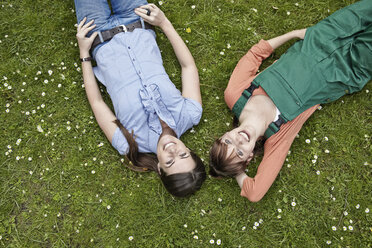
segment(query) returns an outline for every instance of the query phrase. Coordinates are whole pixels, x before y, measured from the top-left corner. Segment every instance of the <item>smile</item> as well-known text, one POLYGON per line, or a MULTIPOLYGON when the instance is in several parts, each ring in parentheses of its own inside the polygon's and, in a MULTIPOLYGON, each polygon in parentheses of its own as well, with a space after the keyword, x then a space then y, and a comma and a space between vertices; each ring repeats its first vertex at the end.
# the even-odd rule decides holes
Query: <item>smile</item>
POLYGON ((163 148, 163 150, 165 150, 171 146, 175 145, 175 143, 174 142, 170 142, 166 144, 165 144, 163 148))
POLYGON ((239 135, 240 135, 245 139, 246 139, 247 142, 251 141, 250 140, 249 136, 245 131, 241 131, 240 133, 239 131, 239 135))

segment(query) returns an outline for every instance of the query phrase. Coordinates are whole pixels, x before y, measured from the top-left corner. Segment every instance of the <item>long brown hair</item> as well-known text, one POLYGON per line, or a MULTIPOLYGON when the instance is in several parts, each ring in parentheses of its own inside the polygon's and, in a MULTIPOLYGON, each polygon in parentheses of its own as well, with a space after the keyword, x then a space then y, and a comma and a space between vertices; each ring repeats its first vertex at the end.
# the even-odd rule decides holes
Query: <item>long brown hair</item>
POLYGON ((130 161, 130 163, 125 165, 132 170, 139 172, 152 171, 156 172, 159 176, 168 192, 175 196, 179 197, 183 197, 188 196, 200 189, 202 184, 206 178, 205 166, 202 161, 194 152, 190 151, 190 154, 195 163, 195 168, 189 172, 183 173, 178 173, 167 175, 161 168, 159 173, 157 166, 158 162, 159 162, 156 155, 151 153, 142 153, 138 151, 138 145, 135 140, 133 130, 131 133, 121 124, 119 120, 115 120, 115 122, 125 137, 127 141, 129 146, 129 150, 126 156, 130 161))

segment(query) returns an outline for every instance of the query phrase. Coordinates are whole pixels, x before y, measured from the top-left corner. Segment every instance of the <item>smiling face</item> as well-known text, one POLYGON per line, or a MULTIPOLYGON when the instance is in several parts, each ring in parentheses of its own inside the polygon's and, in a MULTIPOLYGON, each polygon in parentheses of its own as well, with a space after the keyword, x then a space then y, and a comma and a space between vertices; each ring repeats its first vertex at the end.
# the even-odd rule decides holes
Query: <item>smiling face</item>
POLYGON ((186 147, 182 141, 171 135, 165 135, 160 137, 157 147, 157 155, 159 162, 158 167, 162 169, 167 175, 192 171, 195 167, 195 163, 190 154, 190 150, 186 147))
POLYGON ((227 156, 236 160, 236 162, 240 161, 244 161, 248 162, 252 159, 253 155, 253 151, 257 140, 256 133, 254 129, 248 126, 241 126, 234 129, 224 134, 221 138, 221 142, 227 145, 227 156))

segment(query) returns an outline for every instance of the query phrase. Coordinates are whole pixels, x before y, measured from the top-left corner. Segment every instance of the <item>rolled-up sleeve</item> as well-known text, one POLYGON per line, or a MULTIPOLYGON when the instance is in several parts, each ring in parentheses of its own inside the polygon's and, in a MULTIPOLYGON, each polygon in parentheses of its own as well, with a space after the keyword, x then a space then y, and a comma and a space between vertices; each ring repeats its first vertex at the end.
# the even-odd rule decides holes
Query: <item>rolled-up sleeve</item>
POLYGON ((270 56, 274 50, 269 43, 265 40, 260 40, 260 42, 252 47, 240 60, 234 70, 231 76, 227 87, 224 92, 225 101, 229 108, 232 109, 234 105, 241 95, 244 89, 248 88, 256 75, 259 68, 263 60, 270 56))
POLYGON ((112 139, 112 145, 121 155, 125 155, 129 152, 129 148, 128 143, 126 139, 120 129, 121 128, 117 128, 115 131, 115 132, 112 139))
POLYGON ((202 114, 202 107, 200 103, 194 100, 189 98, 185 98, 184 100, 184 104, 182 109, 181 114, 179 121, 177 125, 177 129, 179 136, 181 135, 189 129, 198 124, 200 121, 202 114))

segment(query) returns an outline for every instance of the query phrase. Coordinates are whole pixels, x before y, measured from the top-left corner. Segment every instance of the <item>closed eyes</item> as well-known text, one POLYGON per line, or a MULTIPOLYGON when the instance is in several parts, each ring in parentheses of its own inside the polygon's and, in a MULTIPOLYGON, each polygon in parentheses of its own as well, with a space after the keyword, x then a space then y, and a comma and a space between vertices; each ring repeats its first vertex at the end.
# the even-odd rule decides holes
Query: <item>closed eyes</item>
MULTIPOLYGON (((170 160, 165 163, 165 166, 166 168, 170 168, 175 162, 175 160, 173 159, 170 160)), ((179 155, 181 159, 185 159, 189 157, 191 155, 189 154, 185 152, 186 153, 183 153, 179 155)))
POLYGON ((165 163, 165 167, 167 168, 171 167, 174 163, 174 160, 172 160, 174 159, 170 160, 165 163))

